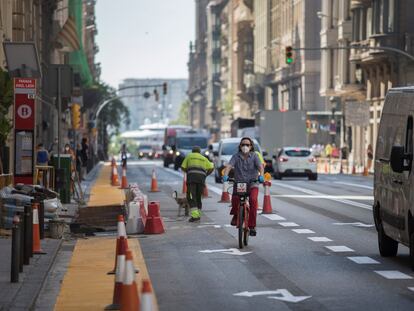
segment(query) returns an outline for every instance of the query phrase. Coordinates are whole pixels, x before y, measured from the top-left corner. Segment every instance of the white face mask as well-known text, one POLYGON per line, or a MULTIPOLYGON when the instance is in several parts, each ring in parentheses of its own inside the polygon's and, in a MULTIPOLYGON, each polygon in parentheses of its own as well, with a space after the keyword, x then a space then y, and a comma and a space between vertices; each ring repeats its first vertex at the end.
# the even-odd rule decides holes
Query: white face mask
POLYGON ((242 146, 241 149, 242 153, 247 154, 250 150, 251 149, 247 146, 242 146))

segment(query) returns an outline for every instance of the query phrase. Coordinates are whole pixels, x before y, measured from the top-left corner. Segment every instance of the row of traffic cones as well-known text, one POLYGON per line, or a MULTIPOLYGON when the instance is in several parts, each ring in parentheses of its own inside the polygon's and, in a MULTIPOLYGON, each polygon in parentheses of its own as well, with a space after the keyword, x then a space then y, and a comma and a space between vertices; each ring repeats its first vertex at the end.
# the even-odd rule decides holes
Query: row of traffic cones
POLYGON ((128 187, 128 183, 126 174, 127 172, 126 167, 122 167, 122 172, 121 185, 119 182, 118 172, 118 168, 116 162, 114 158, 112 158, 111 165, 111 185, 121 187, 121 189, 127 189, 128 187))
POLYGON ((112 304, 108 305, 104 310, 118 310, 125 311, 140 310, 145 311, 153 309, 152 289, 149 280, 143 280, 142 286, 141 299, 138 294, 138 290, 135 275, 138 271, 134 268, 132 251, 128 247, 125 225, 123 215, 118 215, 118 234, 116 246, 115 277, 112 304))

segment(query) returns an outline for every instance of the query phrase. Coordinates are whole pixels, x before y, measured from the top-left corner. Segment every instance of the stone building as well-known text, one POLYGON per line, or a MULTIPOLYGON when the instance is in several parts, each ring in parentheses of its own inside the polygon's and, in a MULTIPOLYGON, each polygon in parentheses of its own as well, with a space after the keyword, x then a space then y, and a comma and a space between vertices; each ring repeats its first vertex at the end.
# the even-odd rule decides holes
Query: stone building
POLYGON ((196 128, 206 128, 207 88, 208 75, 207 72, 207 22, 207 7, 210 0, 195 0, 196 10, 196 37, 194 43, 190 43, 190 49, 188 66, 189 74, 189 80, 188 95, 190 103, 190 114, 191 125, 196 128))

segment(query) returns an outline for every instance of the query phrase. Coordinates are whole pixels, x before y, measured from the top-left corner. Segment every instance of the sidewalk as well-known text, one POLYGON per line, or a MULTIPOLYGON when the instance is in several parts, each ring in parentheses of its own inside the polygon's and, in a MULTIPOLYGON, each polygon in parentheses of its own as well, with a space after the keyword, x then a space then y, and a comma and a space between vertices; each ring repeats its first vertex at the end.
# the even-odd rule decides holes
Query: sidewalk
MULTIPOLYGON (((54 306, 54 300, 49 299, 50 304, 50 308, 39 308, 39 310, 56 310, 60 311, 73 310, 103 310, 104 307, 112 302, 113 289, 114 283, 114 275, 107 275, 107 272, 111 270, 114 266, 116 238, 116 232, 102 234, 95 237, 77 240, 70 258, 62 259, 62 266, 58 266, 54 267, 51 274, 56 270, 60 274, 59 278, 55 278, 51 281, 61 287, 54 306)), ((111 169, 110 165, 106 164, 100 168, 99 175, 90 190, 90 199, 88 203, 87 209, 93 209, 97 207, 119 205, 124 203, 125 196, 124 191, 118 187, 110 186, 110 178, 111 169)), ((136 276, 137 285, 140 287, 142 278, 149 278, 148 272, 146 266, 141 250, 140 244, 137 238, 129 238, 128 243, 130 248, 133 252, 135 266, 140 271, 136 276)), ((156 307, 156 300, 154 297, 154 304, 156 307)), ((158 310, 157 306, 154 310, 158 310)))
MULTIPOLYGON (((24 266, 23 271, 19 276, 19 283, 10 283, 11 251, 11 236, 0 236, 0 310, 29 310, 33 308, 42 289, 42 285, 50 274, 50 271, 59 252, 60 252, 63 240, 47 239, 41 240, 42 249, 48 254, 44 255, 34 255, 30 261, 30 265, 24 266)), ((58 211, 58 215, 69 216, 65 220, 69 222, 76 213, 78 208, 77 204, 72 203, 63 205, 68 211, 66 212, 58 211)), ((82 186, 87 192, 93 183, 96 176, 100 169, 100 165, 97 165, 88 175, 86 181, 82 183, 82 186)))
POLYGON ((19 276, 19 283, 10 283, 11 251, 11 238, 0 237, 0 310, 30 310, 34 304, 42 287, 38 285, 43 283, 47 275, 60 247, 62 240, 45 239, 41 241, 42 249, 48 254, 44 255, 34 255, 30 261, 30 265, 24 266, 23 271, 19 276))

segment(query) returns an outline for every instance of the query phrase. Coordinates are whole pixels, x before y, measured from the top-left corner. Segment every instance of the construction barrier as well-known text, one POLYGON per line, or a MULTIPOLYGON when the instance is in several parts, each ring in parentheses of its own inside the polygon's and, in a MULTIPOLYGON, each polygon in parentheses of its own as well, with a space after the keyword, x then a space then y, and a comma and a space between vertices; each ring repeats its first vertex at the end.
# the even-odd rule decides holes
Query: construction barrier
POLYGON ((160 214, 160 206, 159 202, 156 202, 152 201, 154 202, 149 202, 148 208, 148 212, 145 225, 144 233, 147 234, 160 234, 165 232, 164 225, 163 221, 160 214))

